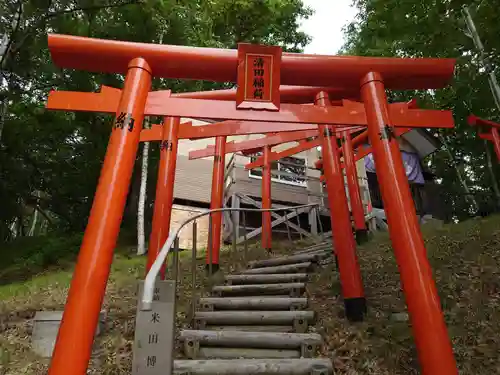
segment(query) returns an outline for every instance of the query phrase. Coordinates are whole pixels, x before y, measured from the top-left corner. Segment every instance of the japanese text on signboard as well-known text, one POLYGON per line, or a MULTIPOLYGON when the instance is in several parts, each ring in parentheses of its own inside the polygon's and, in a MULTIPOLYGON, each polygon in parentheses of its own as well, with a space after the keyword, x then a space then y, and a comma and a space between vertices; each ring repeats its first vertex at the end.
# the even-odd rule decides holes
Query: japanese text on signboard
POLYGON ((238 85, 236 97, 236 105, 237 109, 246 110, 260 110, 279 111, 280 105, 280 68, 282 53, 281 47, 256 45, 241 43, 238 46, 238 74, 237 81, 238 85))
POLYGON ((271 91, 272 87, 272 73, 273 55, 262 55, 246 54, 246 65, 247 69, 246 71, 245 100, 270 101, 272 95, 271 91))

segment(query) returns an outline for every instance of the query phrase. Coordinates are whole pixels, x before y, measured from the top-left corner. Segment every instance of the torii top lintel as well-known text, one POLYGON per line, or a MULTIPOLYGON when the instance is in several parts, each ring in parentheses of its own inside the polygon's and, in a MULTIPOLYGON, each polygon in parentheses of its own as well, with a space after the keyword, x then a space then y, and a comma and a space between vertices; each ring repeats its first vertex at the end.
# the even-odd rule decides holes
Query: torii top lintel
MULTIPOLYGON (((347 98, 354 99, 359 99, 359 90, 355 88, 319 87, 309 86, 294 86, 280 85, 280 99, 281 103, 299 104, 313 103, 318 92, 323 91, 327 92, 334 105, 342 105, 336 101, 347 98)), ((237 89, 221 89, 219 90, 193 92, 172 93, 172 97, 181 98, 216 100, 235 101, 237 89)))
MULTIPOLYGON (((125 73, 129 62, 135 57, 142 57, 147 61, 156 77, 207 80, 221 82, 236 82, 237 76, 238 54, 236 50, 165 45, 117 41, 57 34, 48 34, 48 44, 54 63, 62 68, 71 68, 96 72, 125 73)), ((281 84, 290 85, 348 87, 358 87, 361 80, 367 73, 375 71, 382 75, 386 88, 402 90, 407 89, 430 89, 445 87, 454 74, 455 59, 421 58, 383 58, 348 56, 330 56, 284 53, 282 57, 281 70, 281 84)))

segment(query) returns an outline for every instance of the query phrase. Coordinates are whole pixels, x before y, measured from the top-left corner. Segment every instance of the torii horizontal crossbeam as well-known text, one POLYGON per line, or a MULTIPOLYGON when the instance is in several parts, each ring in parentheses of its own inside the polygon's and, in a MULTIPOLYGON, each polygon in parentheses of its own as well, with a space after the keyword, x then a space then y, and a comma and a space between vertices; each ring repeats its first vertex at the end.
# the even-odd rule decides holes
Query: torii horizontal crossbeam
MULTIPOLYGON (((338 126, 366 126, 366 117, 362 106, 345 108, 341 107, 323 107, 293 104, 282 104, 279 112, 244 110, 237 110, 233 102, 227 101, 183 98, 171 97, 170 90, 149 92, 144 115, 184 117, 190 118, 239 120, 294 123, 310 123, 312 128, 292 129, 293 130, 304 130, 311 129, 317 126, 311 124, 328 124, 338 126)), ((65 91, 52 91, 49 95, 46 107, 53 110, 86 111, 108 113, 116 113, 118 103, 115 89, 108 88, 100 93, 89 93, 65 91)), ((390 106, 390 116, 394 127, 423 127, 427 128, 438 127, 453 127, 453 119, 451 111, 410 109, 390 106)))
MULTIPOLYGON (((366 124, 364 113, 356 111, 348 111, 338 107, 319 108, 315 106, 305 106, 297 104, 281 104, 281 110, 277 112, 244 110, 238 110, 232 101, 171 97, 170 90, 149 92, 144 115, 198 118, 219 120, 221 119, 295 123, 324 123, 332 125, 359 125, 366 124), (338 118, 345 120, 340 122, 336 120, 338 118)), ((99 93, 91 93, 64 91, 50 91, 46 107, 47 109, 58 110, 110 113, 115 113, 118 106, 119 95, 116 95, 116 90, 107 88, 99 93)))
MULTIPOLYGON (((299 143, 298 145, 294 146, 282 151, 278 152, 271 152, 269 158, 270 162, 276 161, 286 157, 294 155, 301 152, 306 151, 312 148, 318 147, 322 142, 318 139, 313 139, 315 140, 299 143)), ((245 165, 245 169, 252 169, 262 167, 264 163, 263 161, 263 157, 261 156, 254 161, 245 165)))
MULTIPOLYGON (((48 34, 48 45, 54 63, 62 68, 71 68, 96 72, 125 73, 129 62, 136 57, 143 57, 151 67, 154 77, 207 80, 221 82, 236 82, 237 78, 238 54, 237 50, 193 47, 127 42, 56 34, 48 34)), ((282 57, 281 70, 281 83, 288 85, 350 87, 358 87, 362 78, 369 72, 379 72, 384 79, 385 87, 389 89, 425 89, 440 88, 446 85, 453 76, 455 59, 419 58, 385 58, 346 56, 330 56, 284 53, 282 57)))
MULTIPOLYGON (((269 161, 272 162, 277 161, 283 158, 291 156, 304 151, 320 146, 321 143, 319 139, 315 139, 310 141, 304 142, 279 152, 272 152, 269 157, 269 161)), ((357 147, 367 140, 368 136, 367 130, 352 139, 352 146, 357 147)), ((254 161, 245 165, 245 169, 251 169, 258 168, 262 167, 264 163, 262 155, 254 161)), ((371 153, 371 147, 367 148, 363 148, 359 150, 356 156, 356 161, 365 156, 371 153)), ((395 136, 400 136, 412 130, 413 129, 407 128, 395 128, 395 136)), ((338 151, 342 154, 342 150, 338 151)))
POLYGON ((469 125, 474 126, 486 126, 500 129, 500 123, 497 123, 490 120, 480 118, 474 115, 470 115, 467 120, 469 125))
MULTIPOLYGON (((190 140, 223 136, 233 136, 255 134, 261 134, 281 132, 308 131, 317 129, 317 125, 311 124, 296 124, 273 122, 275 123, 240 121, 234 121, 232 120, 208 125, 194 126, 190 123, 181 124, 179 128, 179 139, 192 139, 190 140)), ((140 138, 140 142, 151 141, 157 141, 161 140, 162 129, 161 125, 154 124, 150 129, 143 129, 140 138)))
MULTIPOLYGON (((260 138, 235 143, 235 142, 226 143, 226 154, 249 150, 255 149, 259 149, 265 146, 273 146, 279 144, 291 142, 298 140, 317 136, 318 134, 317 130, 310 130, 308 131, 299 131, 275 134, 260 138)), ((189 159, 196 159, 213 156, 215 152, 215 148, 212 144, 203 149, 195 150, 189 152, 189 159)))
MULTIPOLYGON (((323 91, 328 93, 331 101, 336 105, 341 105, 338 101, 345 98, 358 99, 359 97, 359 90, 356 88, 349 88, 343 89, 335 87, 324 87, 298 86, 280 85, 280 99, 281 103, 291 103, 295 104, 312 103, 317 93, 323 91)), ((208 99, 234 101, 236 100, 236 89, 224 89, 218 90, 192 92, 172 93, 172 97, 200 99, 208 99)))
MULTIPOLYGON (((257 151, 266 146, 274 146, 280 144, 296 141, 318 136, 318 130, 311 130, 307 131, 301 131, 287 132, 269 135, 261 138, 248 140, 237 142, 230 142, 226 143, 226 154, 238 152, 251 152, 257 150, 257 151)), ((212 144, 203 149, 194 150, 189 153, 189 159, 196 159, 213 156, 215 152, 215 148, 212 144)), ((347 128, 336 128, 336 132, 345 132, 352 133, 363 129, 364 128, 352 127, 347 128)))

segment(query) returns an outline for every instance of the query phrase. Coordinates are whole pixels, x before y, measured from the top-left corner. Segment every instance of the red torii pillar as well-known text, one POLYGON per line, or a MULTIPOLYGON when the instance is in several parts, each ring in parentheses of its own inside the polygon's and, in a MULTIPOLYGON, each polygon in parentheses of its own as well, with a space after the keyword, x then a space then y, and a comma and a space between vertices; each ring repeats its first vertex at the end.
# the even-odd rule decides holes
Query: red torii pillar
MULTIPOLYGON (((271 209, 272 205, 271 194, 271 165, 269 160, 271 151, 271 147, 266 145, 263 149, 264 164, 262 168, 262 188, 261 186, 262 208, 265 209, 271 209)), ((272 236, 271 211, 262 211, 262 244, 263 248, 269 252, 271 252, 272 244, 272 236)))
POLYGON ((390 235, 398 264, 422 371, 423 375, 457 375, 457 369, 442 312, 435 284, 432 275, 432 271, 426 256, 426 251, 415 210, 398 144, 393 135, 394 129, 388 114, 388 105, 382 76, 377 73, 369 73, 360 81, 362 98, 365 105, 370 143, 372 147, 377 174, 388 223, 390 235))
MULTIPOLYGON (((279 133, 265 136, 266 137, 236 143, 232 142, 226 142, 225 153, 231 153, 243 151, 245 155, 255 154, 261 149, 263 154, 259 159, 263 158, 262 169, 261 196, 262 208, 269 209, 272 207, 271 187, 271 161, 272 155, 271 150, 274 145, 305 139, 312 136, 317 136, 318 132, 317 127, 316 130, 279 133)), ((272 246, 272 228, 271 213, 268 211, 262 211, 262 247, 270 253, 272 246)), ((215 148, 214 146, 208 146, 204 149, 191 151, 189 154, 190 159, 213 156, 215 148)), ((289 127, 294 125, 286 124, 289 127)))
MULTIPOLYGON (((160 145, 160 160, 157 181, 151 234, 148 249, 148 258, 146 270, 146 275, 149 271, 157 256, 168 237, 169 233, 173 200, 177 155, 180 118, 176 117, 165 117, 162 129, 162 139, 160 145)), ((166 267, 163 265, 160 275, 164 280, 166 267)))
POLYGON ((500 124, 489 120, 482 119, 474 115, 470 115, 468 118, 468 123, 472 126, 477 125, 487 127, 489 126, 490 134, 478 132, 479 137, 485 140, 492 141, 497 159, 500 162, 500 136, 498 130, 500 128, 500 124))
POLYGON ((85 374, 91 354, 93 341, 112 261, 114 248, 116 244, 137 152, 146 101, 151 85, 151 70, 147 62, 140 57, 130 61, 108 146, 91 211, 73 276, 61 324, 58 334, 48 375, 65 375, 69 372, 76 374, 85 374))
POLYGON ((356 241, 360 244, 366 242, 368 238, 364 214, 364 210, 361 196, 358 178, 356 163, 353 149, 351 136, 346 132, 343 133, 343 155, 348 188, 352 215, 353 218, 356 236, 356 241))
MULTIPOLYGON (((356 244, 353 236, 347 199, 346 195, 343 175, 340 165, 340 157, 334 130, 330 125, 318 125, 321 145, 324 172, 326 180, 332 227, 334 249, 337 257, 346 316, 350 321, 362 321, 366 311, 366 300, 364 296, 361 274, 356 252, 356 244)), ((316 97, 316 105, 323 106, 329 106, 329 100, 327 92, 320 92, 316 97)))
MULTIPOLYGON (((224 184, 225 164, 225 154, 226 136, 218 136, 216 138, 214 159, 212 180, 210 209, 219 209, 223 207, 224 184)), ((206 270, 210 273, 210 266, 213 274, 219 270, 219 257, 221 240, 222 220, 222 212, 211 213, 211 243, 208 244, 206 259, 206 270)))
POLYGON ((500 137, 498 131, 498 129, 494 127, 492 127, 491 130, 491 134, 493 142, 495 152, 498 160, 500 161, 500 137))

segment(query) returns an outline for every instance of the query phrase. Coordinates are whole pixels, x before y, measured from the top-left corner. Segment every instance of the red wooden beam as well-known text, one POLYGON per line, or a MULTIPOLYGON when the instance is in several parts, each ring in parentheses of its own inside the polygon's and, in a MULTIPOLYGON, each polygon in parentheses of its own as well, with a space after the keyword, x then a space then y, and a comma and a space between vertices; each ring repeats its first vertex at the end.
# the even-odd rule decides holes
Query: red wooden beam
MULTIPOLYGON (((54 63, 61 68, 70 68, 97 72, 118 73, 125 73, 129 61, 138 56, 143 57, 151 66, 154 76, 168 78, 207 80, 221 82, 236 82, 237 74, 237 50, 149 44, 98 39, 56 34, 48 34, 48 46, 54 63)), ((419 58, 401 58, 309 55, 290 53, 284 53, 282 57, 281 70, 281 83, 289 85, 349 87, 358 87, 362 77, 370 71, 376 71, 381 73, 388 89, 427 89, 444 87, 453 78, 455 59, 419 58)))
MULTIPOLYGON (((362 321, 367 308, 363 288, 363 284, 359 264, 356 253, 356 247, 351 222, 343 174, 340 165, 340 158, 339 149, 336 137, 332 132, 332 128, 327 125, 319 124, 319 137, 321 144, 321 154, 325 164, 324 169, 332 229, 332 250, 336 257, 346 317, 351 321, 362 321)), ((319 92, 316 98, 315 105, 323 107, 330 105, 327 93, 319 92)))
MULTIPOLYGON (((334 87, 316 87, 280 85, 280 101, 283 103, 290 103, 299 104, 312 103, 317 92, 321 91, 325 91, 329 93, 333 105, 341 105, 340 100, 345 98, 358 99, 359 95, 359 91, 356 89, 346 89, 334 87)), ((200 99, 205 99, 220 100, 235 101, 236 97, 236 89, 228 89, 224 90, 217 90, 194 92, 187 92, 172 94, 172 97, 200 99)))
MULTIPOLYGON (((146 104, 145 115, 152 115, 163 116, 161 112, 168 112, 170 117, 188 117, 193 118, 241 120, 298 123, 322 123, 350 125, 359 125, 363 123, 365 117, 363 112, 347 111, 340 107, 318 108, 314 106, 306 106, 295 104, 282 104, 280 112, 237 110, 233 102, 217 100, 176 98, 170 98, 170 91, 156 91, 150 93, 146 104), (338 122, 337 118, 344 120, 338 122)), ((53 110, 84 111, 112 113, 116 112, 118 95, 114 94, 102 93, 96 94, 90 93, 51 91, 46 107, 53 110)))
MULTIPOLYGON (((244 111, 236 109, 233 102, 201 99, 171 98, 169 90, 150 92, 146 103, 145 115, 150 115, 214 119, 244 120, 267 122, 302 123, 316 124, 321 123, 341 126, 366 126, 366 118, 363 107, 355 104, 345 107, 327 107, 319 108, 314 106, 291 104, 282 104, 280 112, 258 111, 244 111)), ((52 91, 49 95, 48 101, 46 106, 48 109, 74 111, 85 111, 111 113, 116 113, 118 95, 111 89, 97 94, 90 93, 52 91)), ((453 118, 450 111, 409 109, 401 104, 395 103, 389 106, 390 116, 393 126, 400 127, 449 128, 453 127, 453 118)), ((250 133, 260 133, 255 130, 250 133)), ((307 130, 303 128, 294 130, 307 130)))
POLYGON ((499 161, 500 161, 500 137, 498 132, 500 128, 500 124, 492 121, 480 118, 474 115, 470 115, 468 118, 469 125, 473 126, 478 125, 476 126, 488 127, 489 133, 478 133, 478 136, 481 138, 492 142, 494 147, 495 152, 499 161))
MULTIPOLYGON (((256 122, 244 121, 237 121, 231 120, 208 125, 194 126, 190 123, 180 126, 179 139, 196 139, 209 138, 219 136, 231 136, 255 134, 262 134, 280 132, 289 132, 317 130, 317 125, 311 124, 301 124, 256 122)), ((151 129, 144 129, 141 134, 141 141, 157 141, 161 135, 161 125, 153 125, 151 129)))
POLYGON ((375 69, 361 80, 361 92, 367 115, 369 139, 372 146, 375 165, 391 240, 400 276, 416 346, 422 374, 458 375, 458 372, 444 318, 431 267, 427 258, 427 254, 404 166, 399 146, 395 138, 391 136, 392 125, 387 102, 385 81, 383 75, 375 69))
MULTIPOLYGON (((266 137, 236 143, 232 146, 228 146, 226 153, 236 152, 241 151, 246 154, 252 154, 259 151, 259 149, 266 145, 272 146, 283 143, 295 141, 305 142, 305 138, 314 137, 318 135, 317 125, 315 130, 287 132, 284 131, 278 134, 274 134, 266 137)), ((210 145, 205 149, 193 151, 190 154, 190 159, 203 158, 201 157, 213 156, 213 146, 210 145)), ((335 132, 347 132, 350 134, 357 132, 363 129, 362 127, 348 127, 344 128, 337 128, 335 132)), ((144 140, 141 136, 141 141, 146 140, 153 140, 152 131, 148 130, 143 130, 144 140)), ((214 127, 215 124, 203 126, 193 127, 194 129, 188 129, 185 131, 198 130, 195 128, 206 127, 214 127)), ((217 125, 216 131, 222 125, 217 125)), ((269 129, 265 129, 262 133, 269 131, 269 129)), ((236 135, 236 133, 231 133, 231 135, 236 135)), ((154 131, 157 131, 155 127, 154 131)))
POLYGON ((491 133, 479 133, 478 136, 482 139, 490 141, 493 141, 493 137, 491 133))
MULTIPOLYGON (((224 185, 225 161, 225 151, 226 137, 220 136, 216 138, 216 143, 215 147, 216 151, 216 155, 213 160, 213 168, 211 194, 210 209, 219 209, 223 208, 224 185)), ((219 268, 219 259, 221 240, 222 218, 222 212, 211 212, 211 234, 208 239, 208 243, 206 255, 206 269, 210 274, 218 272, 219 268)))
MULTIPOLYGON (((226 154, 231 153, 262 148, 266 146, 273 146, 278 144, 290 142, 306 138, 318 136, 317 130, 311 130, 309 131, 305 131, 289 132, 271 135, 262 138, 243 141, 242 142, 226 144, 226 154)), ((189 152, 189 159, 196 159, 213 156, 215 149, 213 145, 209 145, 204 149, 196 150, 189 152)))
MULTIPOLYGON (((360 96, 358 90, 352 89, 344 89, 333 87, 318 87, 294 86, 280 85, 280 101, 284 103, 305 104, 312 103, 317 92, 322 91, 327 91, 332 99, 332 105, 342 106, 342 99, 347 98, 356 99, 360 96)), ((223 89, 217 90, 191 92, 173 93, 170 97, 200 99, 223 100, 230 101, 236 101, 236 89, 223 89)), ((100 92, 110 96, 115 94, 115 100, 118 100, 121 93, 121 89, 111 87, 102 84, 100 92)), ((168 90, 158 90, 161 91, 170 91, 168 90)))
MULTIPOLYGON (((216 100, 176 98, 172 98, 164 91, 150 92, 146 105, 145 114, 156 116, 187 117, 191 118, 241 120, 273 122, 304 123, 325 123, 333 125, 361 125, 366 122, 364 112, 348 111, 339 107, 318 108, 314 106, 309 106, 294 104, 282 104, 280 112, 240 110, 236 108, 233 102, 216 100)), ((116 113, 116 101, 102 100, 102 96, 97 100, 92 101, 90 93, 67 92, 51 92, 46 108, 51 109, 116 113), (100 112, 98 106, 102 106, 100 112)))
MULTIPOLYGON (((276 161, 282 158, 294 155, 301 152, 306 151, 312 148, 320 146, 320 142, 317 140, 312 140, 314 141, 305 142, 298 145, 279 152, 272 152, 269 158, 271 162, 276 161)), ((367 141, 368 132, 366 130, 352 139, 352 147, 355 148, 367 141)), ((258 168, 263 166, 263 158, 259 157, 253 162, 245 164, 245 169, 251 169, 258 168)), ((363 147, 365 148, 358 149, 355 160, 357 161, 369 154, 371 152, 371 148, 363 147), (367 149, 369 149, 370 151, 366 152, 367 149)), ((396 128, 395 131, 396 136, 400 136, 412 130, 411 128, 396 128)), ((319 169, 323 166, 321 160, 317 160, 315 163, 315 167, 319 169)), ((342 168, 344 167, 342 162, 341 164, 342 168)))
MULTIPOLYGON (((320 145, 320 139, 316 139, 311 141, 301 143, 298 145, 287 149, 280 152, 272 152, 269 156, 269 161, 271 162, 279 160, 286 157, 291 156, 318 146, 320 145)), ((260 157, 253 162, 252 162, 245 165, 245 169, 251 169, 255 168, 262 167, 264 162, 262 157, 260 157)))
POLYGON ((86 374, 94 340, 95 333, 104 296, 125 206, 135 164, 147 95, 151 88, 152 77, 150 68, 145 60, 138 58, 130 62, 128 72, 125 79, 123 93, 117 108, 114 126, 110 129, 111 133, 90 214, 79 253, 78 261, 75 268, 55 346, 49 371, 50 375, 86 374), (130 113, 124 119, 120 113, 130 113))
POLYGON ((500 123, 493 122, 493 121, 480 118, 474 115, 470 115, 467 120, 469 125, 474 126, 486 126, 491 127, 500 128, 500 123))
MULTIPOLYGON (((355 162, 357 162, 373 152, 371 146, 363 146, 365 147, 360 147, 355 154, 355 162)), ((317 169, 322 168, 322 161, 323 160, 319 159, 315 162, 315 166, 317 169), (319 162, 321 163, 316 163, 319 162)), ((320 177, 320 181, 324 181, 325 179, 323 173, 320 177)), ((341 162, 341 169, 345 168, 345 166, 343 162, 341 162)))

